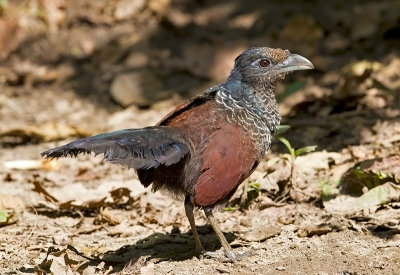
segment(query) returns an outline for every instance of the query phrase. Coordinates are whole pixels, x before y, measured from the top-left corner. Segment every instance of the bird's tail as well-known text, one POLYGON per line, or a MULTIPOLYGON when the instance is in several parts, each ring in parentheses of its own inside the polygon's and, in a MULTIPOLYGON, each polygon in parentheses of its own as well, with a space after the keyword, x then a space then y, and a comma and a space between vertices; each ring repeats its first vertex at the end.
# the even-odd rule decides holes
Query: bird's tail
POLYGON ((150 127, 139 129, 128 129, 97 135, 92 137, 79 139, 68 144, 48 150, 42 153, 41 156, 46 158, 75 157, 81 153, 89 153, 93 152, 95 155, 104 154, 105 160, 109 162, 123 165, 129 168, 140 169, 146 169, 155 168, 161 165, 169 166, 178 162, 191 152, 189 144, 179 130, 170 127, 162 126, 150 127))

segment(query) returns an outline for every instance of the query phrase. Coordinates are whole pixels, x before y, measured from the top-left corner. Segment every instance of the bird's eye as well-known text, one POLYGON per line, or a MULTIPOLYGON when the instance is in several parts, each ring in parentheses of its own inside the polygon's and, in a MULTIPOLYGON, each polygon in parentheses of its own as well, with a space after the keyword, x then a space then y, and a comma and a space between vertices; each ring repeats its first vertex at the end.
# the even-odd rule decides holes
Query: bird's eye
POLYGON ((264 58, 259 61, 259 65, 262 67, 268 67, 270 65, 270 61, 268 59, 264 58))

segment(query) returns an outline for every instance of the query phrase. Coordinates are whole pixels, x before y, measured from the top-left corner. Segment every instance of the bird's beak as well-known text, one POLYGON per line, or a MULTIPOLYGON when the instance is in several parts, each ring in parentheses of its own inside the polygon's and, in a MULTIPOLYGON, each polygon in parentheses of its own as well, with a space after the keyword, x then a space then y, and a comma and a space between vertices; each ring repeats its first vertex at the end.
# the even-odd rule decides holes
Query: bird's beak
POLYGON ((277 69, 281 69, 281 72, 286 72, 298 70, 303 70, 314 69, 314 67, 312 63, 307 59, 302 56, 295 54, 289 54, 289 56, 283 61, 277 64, 277 69))

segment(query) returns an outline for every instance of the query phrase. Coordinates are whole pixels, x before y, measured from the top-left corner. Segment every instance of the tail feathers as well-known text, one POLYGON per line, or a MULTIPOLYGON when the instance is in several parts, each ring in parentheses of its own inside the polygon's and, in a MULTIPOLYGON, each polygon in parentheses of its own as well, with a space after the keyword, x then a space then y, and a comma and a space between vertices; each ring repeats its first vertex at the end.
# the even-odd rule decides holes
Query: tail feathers
POLYGON ((57 147, 41 153, 44 158, 76 157, 79 153, 89 153, 93 152, 96 155, 103 154, 106 161, 117 164, 123 165, 129 168, 140 169, 148 169, 157 167, 161 165, 169 166, 178 162, 190 153, 190 148, 184 137, 178 130, 169 127, 161 126, 156 127, 149 127, 141 129, 128 129, 99 135, 88 138, 79 139, 63 146, 57 147))
POLYGON ((54 159, 64 157, 75 157, 81 153, 86 154, 91 153, 91 151, 86 149, 80 148, 69 148, 67 147, 73 143, 71 143, 64 146, 57 147, 43 152, 42 151, 41 156, 47 159, 54 159))

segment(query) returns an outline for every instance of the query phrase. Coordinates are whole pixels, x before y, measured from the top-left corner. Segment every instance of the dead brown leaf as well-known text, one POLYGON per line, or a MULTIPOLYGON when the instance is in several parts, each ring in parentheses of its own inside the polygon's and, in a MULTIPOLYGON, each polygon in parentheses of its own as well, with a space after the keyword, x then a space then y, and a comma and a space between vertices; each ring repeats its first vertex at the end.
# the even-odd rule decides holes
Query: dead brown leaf
POLYGON ((141 274, 141 272, 140 272, 143 267, 146 266, 148 256, 141 256, 139 257, 131 259, 126 265, 125 264, 123 271, 122 269, 122 274, 141 274))
POLYGON ((22 200, 18 197, 2 193, 0 193, 0 209, 2 213, 2 221, 0 221, 0 226, 7 225, 9 225, 17 222, 18 221, 18 217, 21 213, 24 210, 25 206, 22 200))
POLYGON ((83 274, 109 274, 112 268, 111 265, 107 270, 105 267, 105 263, 95 258, 93 259, 90 258, 77 251, 74 247, 70 246, 66 246, 68 247, 61 250, 51 247, 48 249, 47 254, 45 258, 39 265, 35 267, 35 271, 39 274, 45 274, 49 273, 56 274, 66 274, 71 275, 78 274, 82 274, 82 269, 86 271, 83 274), (98 266, 89 265, 89 268, 87 265, 87 260, 91 260, 95 262, 99 262, 98 266))
POLYGON ((53 196, 47 191, 39 180, 34 179, 32 183, 34 186, 35 187, 31 190, 38 193, 44 197, 46 201, 50 202, 53 204, 54 204, 58 205, 59 201, 58 199, 53 196))
POLYGON ((323 235, 332 231, 332 229, 329 225, 325 224, 317 224, 319 225, 312 224, 308 224, 302 226, 298 229, 297 234, 300 237, 311 237, 316 235, 318 236, 323 235))
POLYGON ((132 196, 131 195, 131 190, 127 188, 123 187, 122 187, 110 191, 110 194, 113 200, 113 203, 116 205, 124 206, 125 205, 130 205, 134 200, 132 196))
POLYGON ((7 58, 10 53, 17 48, 23 39, 23 33, 22 29, 18 23, 19 19, 19 14, 15 11, 8 9, 8 16, 0 17, 0 60, 7 58))
POLYGON ((109 196, 85 200, 79 200, 87 196, 87 190, 82 184, 74 184, 75 188, 63 188, 57 192, 59 197, 63 196, 71 198, 64 201, 51 194, 42 184, 44 179, 35 176, 32 182, 34 186, 32 190, 44 197, 45 201, 40 203, 40 207, 45 207, 52 211, 77 211, 80 213, 91 213, 100 211, 101 220, 105 221, 111 224, 119 224, 120 221, 116 218, 112 216, 106 207, 125 207, 130 205, 135 202, 132 196, 131 198, 131 191, 124 187, 109 191, 109 196))
POLYGON ((360 168, 364 170, 369 170, 375 174, 380 173, 386 174, 391 177, 398 183, 400 184, 400 155, 392 155, 387 157, 375 159, 372 163, 368 162, 366 162, 362 163, 360 168))
POLYGON ((291 171, 291 166, 287 161, 282 158, 279 158, 274 164, 267 168, 270 172, 266 174, 263 180, 260 180, 260 188, 266 189, 268 193, 269 192, 274 191, 274 195, 275 194, 279 191, 279 183, 281 182, 288 181, 290 177, 291 171))
POLYGON ((44 169, 48 171, 53 170, 57 170, 59 167, 59 163, 56 161, 52 161, 48 159, 45 159, 41 160, 19 160, 7 161, 3 164, 7 169, 24 170, 31 170, 44 169))
POLYGON ((367 74, 369 75, 370 74, 379 70, 383 67, 383 64, 375 61, 373 62, 365 60, 361 60, 363 61, 358 61, 350 64, 346 66, 342 69, 342 73, 348 78, 354 78, 361 77, 367 74))
POLYGON ((46 142, 59 140, 68 138, 69 137, 85 137, 90 136, 90 132, 86 129, 83 129, 78 126, 74 126, 60 122, 48 122, 43 124, 34 126, 13 127, 9 127, 5 129, 0 129, 0 140, 5 139, 9 140, 12 139, 16 140, 16 142, 12 142, 8 141, 8 143, 12 143, 21 144, 31 141, 42 141, 46 142))
POLYGON ((280 234, 282 230, 281 228, 273 226, 267 226, 263 225, 263 226, 252 227, 251 230, 244 232, 240 234, 240 238, 243 240, 251 242, 258 242, 263 241, 269 238, 274 237, 280 234))
POLYGON ((25 205, 22 199, 16 196, 8 195, 9 194, 0 193, 0 209, 13 209, 16 211, 20 212, 24 210, 25 209, 25 205))
POLYGON ((363 161, 352 168, 343 176, 342 192, 353 195, 359 196, 366 192, 366 191, 386 182, 390 181, 394 181, 400 183, 400 155, 392 155, 386 157, 380 158, 376 158, 363 161))
POLYGON ((114 215, 108 208, 101 207, 100 209, 100 213, 99 214, 94 221, 94 224, 98 224, 107 223, 110 225, 116 225, 120 224, 120 222, 119 218, 114 215))

